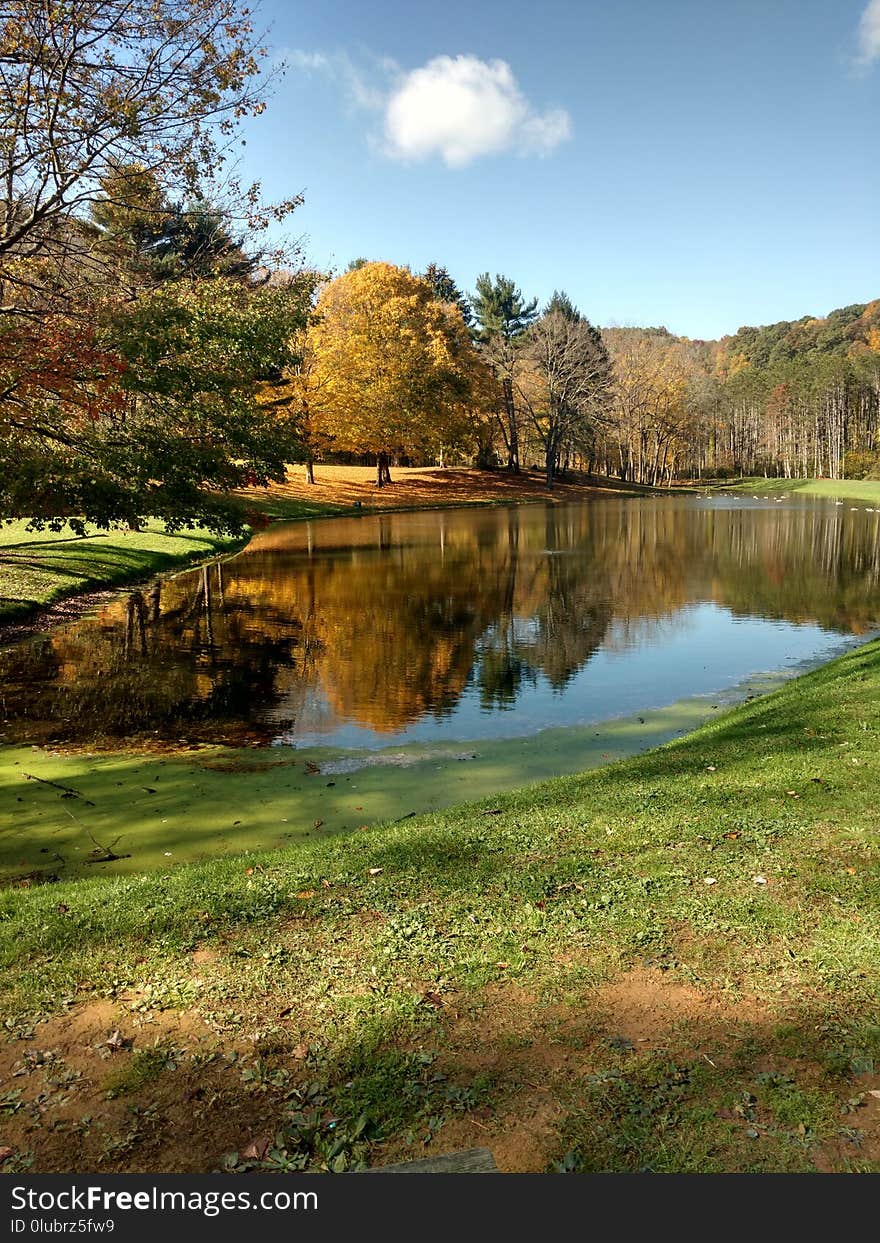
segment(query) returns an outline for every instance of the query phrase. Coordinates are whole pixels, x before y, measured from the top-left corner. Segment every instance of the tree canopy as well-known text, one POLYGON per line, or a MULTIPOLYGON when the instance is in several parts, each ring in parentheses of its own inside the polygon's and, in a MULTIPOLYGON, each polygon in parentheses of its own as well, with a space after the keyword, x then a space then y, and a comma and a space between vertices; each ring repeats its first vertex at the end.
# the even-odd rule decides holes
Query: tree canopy
MULTIPOLYGON (((437 299, 428 283, 403 268, 385 263, 370 263, 335 278, 320 294, 308 340, 314 357, 314 390, 322 395, 315 415, 325 435, 331 438, 335 449, 382 457, 390 453, 437 452, 466 438, 480 364, 458 309, 437 299)), ((379 481, 387 480, 380 460, 379 481)))

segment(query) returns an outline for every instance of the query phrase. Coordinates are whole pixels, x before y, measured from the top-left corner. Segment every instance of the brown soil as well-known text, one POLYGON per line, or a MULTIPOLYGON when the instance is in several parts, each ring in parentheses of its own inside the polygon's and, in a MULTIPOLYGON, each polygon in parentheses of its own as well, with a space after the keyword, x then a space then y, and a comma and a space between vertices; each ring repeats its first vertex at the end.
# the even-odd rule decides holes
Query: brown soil
MULTIPOLYGON (((503 1084, 503 1107, 493 1113, 472 1115, 445 1125, 438 1140, 445 1151, 489 1146, 501 1172, 543 1172, 560 1147, 559 1124, 566 1115, 566 1100, 572 1083, 593 1072, 606 1054, 609 1041, 630 1041, 638 1052, 675 1045, 678 1055, 685 1059, 701 1057, 707 1041, 713 1048, 724 1032, 766 1018, 756 1004, 707 995, 674 981, 657 969, 636 967, 599 989, 581 1006, 542 1004, 541 999, 511 984, 490 988, 471 1012, 459 1017, 449 1038, 451 1049, 444 1058, 453 1074, 465 1067, 470 1074, 488 1074, 503 1084)), ((405 1159, 400 1149, 382 1161, 405 1159)))
POLYGON ((19 1092, 16 1110, 3 1119, 1 1146, 9 1146, 16 1155, 34 1153, 33 1171, 203 1172, 218 1168, 225 1153, 247 1142, 253 1130, 267 1125, 266 1101, 240 1092, 240 1068, 221 1055, 237 1051, 221 1043, 199 1018, 181 1011, 135 1011, 116 1002, 98 1001, 83 1004, 34 1028, 33 1039, 15 1039, 0 1046, 0 1097, 19 1092), (168 1064, 140 1087, 131 1075, 135 1058, 158 1047, 168 1051, 168 1064))
MULTIPOLYGON (((283 1119, 284 1096, 269 1089, 247 1090, 240 1072, 260 1054, 270 1067, 284 1067, 292 1084, 321 1075, 320 1070, 306 1065, 294 1015, 290 1041, 264 1051, 251 1040, 226 1040, 194 1012, 150 1009, 142 997, 132 996, 123 1001, 87 1000, 0 1046, 0 1101, 8 1101, 0 1146, 12 1149, 8 1169, 19 1158, 33 1152, 33 1171, 207 1172, 220 1168, 224 1155, 271 1137, 283 1119), (154 1056, 156 1047, 167 1051, 167 1060, 143 1083, 136 1078, 137 1056, 154 1056)), ((444 1050, 437 1064, 455 1085, 491 1084, 487 1097, 447 1115, 430 1151, 441 1152, 488 1146, 501 1172, 542 1172, 560 1155, 568 1111, 583 1106, 586 1078, 604 1067, 617 1048, 625 1060, 646 1053, 668 1054, 679 1064, 704 1060, 724 1078, 744 1042, 765 1040, 785 1017, 752 1000, 702 992, 655 968, 639 965, 598 988, 550 1002, 511 983, 495 984, 476 994, 424 993, 440 1024, 427 1043, 444 1050)), ((841 1084, 841 1102, 856 1091, 864 1097, 856 1113, 841 1122, 856 1129, 858 1161, 880 1160, 880 1099, 870 1094, 880 1087, 880 1076, 862 1076, 856 1086, 841 1084)), ((842 1133, 840 1140, 816 1145, 811 1160, 819 1171, 843 1169, 853 1160, 854 1146, 842 1133)), ((375 1146, 371 1162, 381 1165, 426 1155, 419 1142, 409 1147, 400 1135, 375 1146)), ((812 1064, 754 1057, 750 1071, 789 1070, 804 1084, 822 1072, 812 1064)), ((198 972, 222 971, 221 953, 203 947, 191 956, 198 972)), ((267 1012, 278 1018, 280 1001, 266 997, 267 1012)))

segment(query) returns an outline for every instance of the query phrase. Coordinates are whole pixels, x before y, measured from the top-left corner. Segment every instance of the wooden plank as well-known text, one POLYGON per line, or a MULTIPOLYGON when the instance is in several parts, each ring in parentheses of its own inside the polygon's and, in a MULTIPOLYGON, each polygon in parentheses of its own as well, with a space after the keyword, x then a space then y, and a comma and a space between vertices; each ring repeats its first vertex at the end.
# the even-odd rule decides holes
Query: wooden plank
POLYGON ((367 1173, 498 1173, 492 1152, 485 1148, 476 1148, 469 1150, 439 1155, 423 1159, 371 1168, 360 1172, 367 1173))

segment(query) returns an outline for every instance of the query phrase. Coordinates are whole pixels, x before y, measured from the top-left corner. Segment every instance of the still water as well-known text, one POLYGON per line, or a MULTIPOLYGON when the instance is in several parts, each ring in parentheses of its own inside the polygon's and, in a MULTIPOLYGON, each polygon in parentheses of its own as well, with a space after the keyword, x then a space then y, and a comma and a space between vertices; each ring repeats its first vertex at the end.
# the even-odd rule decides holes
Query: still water
POLYGON ((598 500, 576 505, 376 515, 273 526, 236 556, 127 593, 93 614, 0 652, 0 691, 6 742, 119 743, 150 739, 367 748, 457 740, 521 738, 541 730, 603 721, 697 696, 716 697, 769 671, 797 671, 865 638, 880 625, 880 512, 828 503, 714 497, 598 500))

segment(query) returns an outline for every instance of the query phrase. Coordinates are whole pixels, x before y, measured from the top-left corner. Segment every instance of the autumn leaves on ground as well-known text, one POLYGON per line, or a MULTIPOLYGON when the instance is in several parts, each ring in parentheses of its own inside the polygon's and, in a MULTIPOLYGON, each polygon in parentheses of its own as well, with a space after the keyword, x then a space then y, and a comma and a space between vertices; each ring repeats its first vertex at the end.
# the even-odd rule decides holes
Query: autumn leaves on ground
POLYGON ((562 503, 587 499, 591 496, 653 492, 650 488, 623 483, 612 478, 574 473, 548 487, 543 473, 538 467, 515 474, 499 470, 482 470, 470 468, 392 467, 392 485, 376 486, 376 467, 319 465, 314 468, 315 484, 307 483, 303 468, 289 467, 285 484, 242 490, 245 504, 255 503, 259 509, 274 518, 298 517, 336 512, 350 512, 355 507, 365 509, 387 509, 433 508, 529 502, 562 503))
POLYGON ((270 854, 224 859, 143 876, 96 879, 4 892, 0 905, 7 1041, 1 1046, 6 1170, 343 1170, 477 1145, 490 1147, 502 1170, 880 1170, 880 889, 876 869, 880 647, 871 644, 667 747, 590 774, 557 780, 478 804, 270 854))

